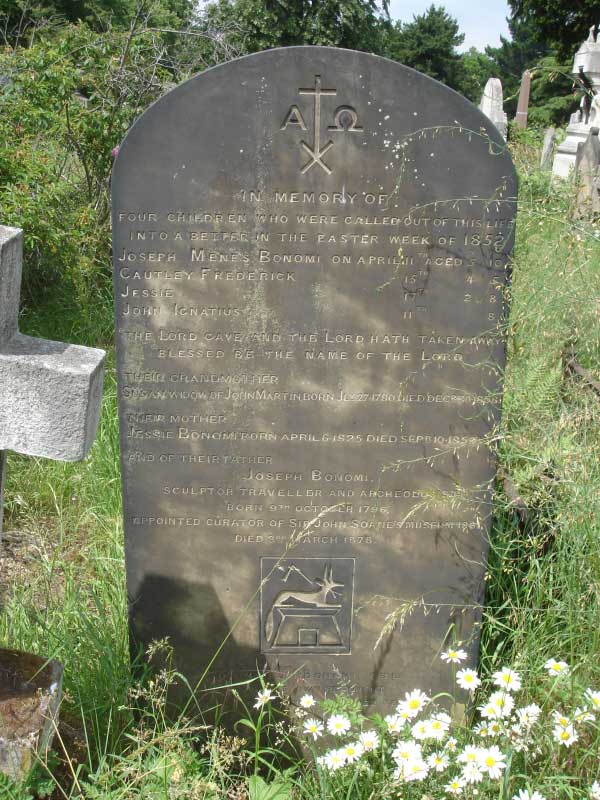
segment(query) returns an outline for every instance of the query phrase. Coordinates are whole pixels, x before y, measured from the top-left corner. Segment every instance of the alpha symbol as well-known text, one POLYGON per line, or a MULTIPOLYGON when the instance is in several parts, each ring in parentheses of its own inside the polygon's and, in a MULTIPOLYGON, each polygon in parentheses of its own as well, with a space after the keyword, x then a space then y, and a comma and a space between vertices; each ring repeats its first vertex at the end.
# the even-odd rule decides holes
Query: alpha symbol
MULTIPOLYGON (((336 96, 337 89, 326 89, 322 88, 320 75, 315 75, 315 83, 313 88, 299 88, 299 95, 313 96, 313 143, 310 144, 303 139, 299 141, 303 151, 309 156, 309 160, 301 168, 301 173, 305 174, 316 165, 322 168, 329 176, 333 171, 323 158, 335 144, 331 138, 325 144, 321 145, 321 105, 323 97, 336 96)), ((334 124, 327 127, 328 132, 336 133, 360 132, 364 129, 358 123, 358 114, 352 106, 344 105, 338 107, 334 114, 334 124)), ((303 132, 308 130, 304 117, 298 105, 294 104, 289 109, 281 126, 281 130, 285 131, 291 126, 299 127, 303 132)))

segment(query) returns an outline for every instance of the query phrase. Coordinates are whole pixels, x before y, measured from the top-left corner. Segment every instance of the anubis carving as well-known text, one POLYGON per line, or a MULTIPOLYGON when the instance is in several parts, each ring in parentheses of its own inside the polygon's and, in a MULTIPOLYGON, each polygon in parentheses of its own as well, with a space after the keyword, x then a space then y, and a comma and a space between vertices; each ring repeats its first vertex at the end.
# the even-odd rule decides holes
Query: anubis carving
POLYGON ((333 580, 333 569, 331 565, 325 565, 323 578, 310 579, 294 565, 291 565, 282 581, 286 583, 292 571, 298 573, 308 582, 318 588, 314 590, 282 590, 276 597, 268 613, 265 625, 265 636, 270 645, 274 636, 274 611, 281 607, 289 607, 294 608, 307 606, 311 608, 323 608, 332 607, 333 603, 327 602, 330 594, 335 601, 338 593, 334 589, 345 587, 343 583, 338 583, 333 580))

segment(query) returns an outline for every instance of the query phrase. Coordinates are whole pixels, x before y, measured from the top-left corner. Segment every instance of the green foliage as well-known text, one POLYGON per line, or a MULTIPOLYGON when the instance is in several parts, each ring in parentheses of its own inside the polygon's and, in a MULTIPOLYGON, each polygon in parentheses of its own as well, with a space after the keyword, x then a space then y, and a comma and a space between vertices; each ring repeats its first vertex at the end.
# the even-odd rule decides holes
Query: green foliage
POLYGON ((380 52, 379 11, 376 0, 219 0, 206 5, 204 23, 207 27, 226 31, 233 46, 242 52, 249 53, 280 46, 305 45, 325 45, 380 52))
POLYGON ((549 41, 540 36, 534 20, 517 18, 509 21, 510 39, 501 36, 501 46, 496 48, 486 47, 486 55, 495 66, 493 74, 501 79, 504 91, 505 109, 510 118, 515 116, 522 75, 525 70, 531 70, 532 76, 529 110, 529 123, 543 127, 564 124, 573 108, 575 99, 572 87, 573 82, 570 73, 570 66, 560 65, 549 41))
POLYGON ((249 777, 248 784, 248 796, 249 800, 291 800, 293 796, 292 791, 292 786, 288 783, 282 780, 276 780, 268 784, 264 779, 257 775, 249 777))
POLYGON ((540 41, 546 41, 558 47, 559 57, 570 57, 581 42, 587 39, 590 26, 598 22, 600 15, 600 6, 597 0, 576 0, 567 4, 561 0, 508 0, 514 19, 525 23, 529 23, 533 26, 540 41))
POLYGON ((539 39, 535 25, 531 20, 509 20, 510 39, 500 36, 501 45, 497 48, 487 47, 486 54, 497 65, 496 76, 502 80, 504 91, 506 112, 513 117, 516 111, 518 95, 523 72, 528 69, 532 69, 543 58, 551 54, 551 48, 547 42, 539 39))
POLYGON ((425 13, 414 17, 412 22, 403 26, 398 22, 388 29, 385 45, 385 55, 393 59, 422 72, 440 81, 453 88, 459 88, 463 80, 463 72, 462 61, 456 49, 464 41, 464 35, 460 33, 457 21, 447 13, 442 6, 431 5, 425 13))
POLYGON ((0 72, 7 77, 0 96, 0 211, 3 223, 25 229, 25 299, 38 295, 50 284, 66 280, 72 282, 82 298, 109 286, 110 271, 109 190, 113 148, 118 145, 135 118, 158 96, 170 75, 159 65, 164 46, 156 34, 142 30, 133 35, 115 31, 99 35, 83 24, 61 28, 58 33, 39 36, 31 48, 6 49, 0 56, 0 72))
POLYGON ((35 33, 35 28, 47 20, 75 23, 84 22, 97 31, 105 30, 109 27, 128 28, 136 21, 144 20, 150 26, 178 26, 189 20, 193 9, 193 0, 120 0, 42 0, 33 4, 27 0, 0 0, 0 18, 3 22, 4 35, 7 41, 14 45, 35 33))
POLYGON ((498 77, 498 71, 496 63, 487 55, 478 51, 474 46, 461 55, 462 76, 460 82, 459 90, 469 99, 476 104, 480 102, 487 80, 492 77, 498 77))

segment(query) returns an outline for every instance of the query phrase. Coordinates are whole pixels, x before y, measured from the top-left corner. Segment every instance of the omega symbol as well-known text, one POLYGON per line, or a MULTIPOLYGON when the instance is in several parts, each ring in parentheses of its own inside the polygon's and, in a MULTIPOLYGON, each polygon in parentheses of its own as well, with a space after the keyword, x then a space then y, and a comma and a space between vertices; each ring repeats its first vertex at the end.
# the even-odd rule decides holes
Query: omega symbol
MULTIPOLYGON (((322 159, 334 145, 334 141, 330 138, 325 144, 321 145, 321 107, 322 97, 328 97, 337 95, 337 89, 325 89, 321 87, 321 75, 315 75, 315 83, 313 88, 302 88, 298 90, 300 95, 306 95, 314 97, 313 108, 313 141, 312 145, 303 140, 300 141, 300 147, 309 156, 309 160, 301 168, 301 173, 305 174, 315 165, 321 167, 328 175, 332 174, 332 168, 322 159)), ((334 123, 327 128, 328 133, 355 133, 362 132, 363 128, 359 123, 358 115, 355 109, 349 105, 340 105, 335 111, 333 117, 334 123)), ((280 129, 285 132, 290 126, 297 126, 303 131, 309 131, 299 105, 293 104, 289 108, 280 129)))

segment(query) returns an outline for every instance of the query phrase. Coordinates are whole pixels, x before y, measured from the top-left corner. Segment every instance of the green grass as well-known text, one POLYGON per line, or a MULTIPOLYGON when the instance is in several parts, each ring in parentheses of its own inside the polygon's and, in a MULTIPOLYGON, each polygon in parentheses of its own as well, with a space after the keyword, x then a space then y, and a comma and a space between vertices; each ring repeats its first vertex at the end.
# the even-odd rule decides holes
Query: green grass
MULTIPOLYGON (((504 664, 513 664, 524 676, 523 701, 549 702, 540 688, 540 665, 548 658, 563 659, 576 667, 573 680, 552 694, 552 702, 569 704, 583 686, 600 686, 600 396, 564 369, 565 354, 573 348, 580 363, 600 378, 600 228, 573 219, 567 187, 554 187, 533 166, 537 152, 526 136, 513 150, 522 176, 503 420, 498 444, 500 464, 530 510, 530 521, 522 527, 499 486, 491 540, 487 597, 482 630, 481 669, 486 676, 504 664)), ((39 552, 29 573, 12 584, 0 616, 1 643, 58 657, 66 665, 62 732, 50 770, 56 778, 47 785, 53 797, 110 800, 137 798, 247 798, 239 776, 249 771, 259 749, 219 730, 194 730, 184 720, 172 725, 164 718, 164 696, 171 673, 154 676, 154 684, 133 682, 129 668, 122 535, 115 378, 110 298, 100 296, 94 309, 77 309, 68 293, 54 293, 42 307, 23 316, 23 332, 109 348, 101 428, 88 460, 76 465, 9 456, 4 529, 18 528, 31 536, 39 552)), ((597 731, 559 760, 550 748, 526 779, 527 766, 517 759, 504 788, 489 797, 508 797, 534 777, 548 797, 582 798, 598 773, 599 736, 597 731)), ((293 785, 294 797, 360 798, 389 796, 382 776, 366 781, 330 779, 305 766, 287 778, 270 800, 287 800, 293 785)), ((253 787, 250 800, 268 800, 265 788, 253 787)), ((257 729, 241 729, 240 735, 254 743, 257 729)), ((263 774, 273 778, 265 766, 271 750, 261 753, 263 774)), ((8 788, 5 797, 20 798, 15 787, 8 788)))

